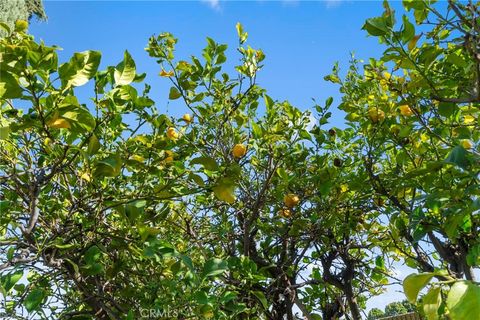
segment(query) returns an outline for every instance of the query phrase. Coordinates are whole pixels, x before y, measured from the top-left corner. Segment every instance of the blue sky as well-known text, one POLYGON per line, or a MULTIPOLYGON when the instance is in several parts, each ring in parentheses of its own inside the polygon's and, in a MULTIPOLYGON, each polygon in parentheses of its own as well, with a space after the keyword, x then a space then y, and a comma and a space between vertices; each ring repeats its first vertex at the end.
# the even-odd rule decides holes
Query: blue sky
MULTIPOLYGON (((337 60, 345 71, 352 51, 356 57, 365 60, 371 57, 379 57, 383 49, 376 38, 368 37, 361 28, 366 18, 380 15, 383 9, 380 1, 293 1, 234 1, 220 2, 216 0, 204 1, 128 1, 46 1, 45 6, 49 21, 31 24, 30 32, 50 45, 56 44, 64 49, 60 53, 60 61, 67 61, 74 52, 89 50, 98 50, 102 52, 102 66, 115 65, 122 60, 124 50, 128 49, 136 61, 138 73, 147 72, 146 82, 152 86, 151 94, 160 112, 165 112, 168 105, 168 91, 170 87, 168 80, 158 77, 159 67, 144 50, 150 35, 167 31, 179 38, 176 57, 187 60, 191 55, 200 56, 208 35, 218 42, 229 44, 228 58, 234 62, 238 60, 235 48, 238 42, 235 27, 236 22, 241 22, 249 35, 248 45, 263 49, 266 55, 265 66, 258 76, 258 84, 267 89, 271 98, 289 101, 303 110, 312 108, 312 97, 321 102, 331 95, 335 98, 334 106, 341 100, 337 87, 323 80, 337 60)), ((404 299, 403 294, 392 292, 401 288, 397 287, 388 293, 369 301, 368 306, 383 308, 387 303, 404 299)), ((168 112, 179 117, 187 109, 172 104, 168 112)), ((343 115, 335 111, 332 121, 335 126, 342 126, 343 115)), ((390 4, 399 12, 403 12, 400 1, 390 4)), ((410 272, 406 269, 400 268, 402 278, 410 272)))
MULTIPOLYGON (((360 29, 365 19, 382 13, 381 1, 310 1, 306 2, 290 0, 284 1, 175 1, 47 1, 45 5, 49 20, 45 23, 34 23, 30 29, 35 36, 44 40, 48 44, 57 44, 64 49, 59 56, 64 60, 69 59, 73 52, 90 49, 102 51, 102 66, 115 65, 123 58, 123 51, 127 48, 136 61, 138 71, 148 73, 146 82, 152 85, 152 95, 160 111, 166 111, 169 82, 157 76, 160 69, 144 50, 150 35, 167 31, 179 38, 177 57, 185 59, 192 55, 200 55, 208 36, 219 42, 229 44, 229 59, 234 62, 239 58, 234 49, 237 44, 235 24, 240 21, 249 34, 248 44, 255 48, 262 48, 266 54, 265 68, 259 73, 258 81, 274 99, 287 100, 302 109, 312 107, 312 97, 322 102, 329 96, 339 97, 337 87, 324 81, 323 77, 329 73, 335 61, 339 61, 341 66, 347 67, 351 51, 359 58, 379 57, 382 49, 375 38, 369 37, 360 29)), ((332 119, 337 126, 343 122, 343 116, 339 115, 332 119)), ((180 114, 186 110, 180 108, 168 111, 180 114)), ((397 2, 393 6, 399 7, 401 3, 397 2)))

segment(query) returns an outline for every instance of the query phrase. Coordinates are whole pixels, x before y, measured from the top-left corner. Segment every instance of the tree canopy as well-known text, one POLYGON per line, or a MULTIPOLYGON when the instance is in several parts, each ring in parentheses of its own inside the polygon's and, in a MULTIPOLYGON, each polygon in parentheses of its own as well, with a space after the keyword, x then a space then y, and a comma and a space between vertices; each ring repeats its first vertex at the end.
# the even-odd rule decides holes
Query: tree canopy
MULTIPOLYGON (((383 56, 366 62, 353 58, 345 73, 338 64, 325 79, 339 85, 342 98, 338 104, 330 98, 305 110, 274 98, 255 79, 266 60, 264 52, 247 45, 248 33, 237 23, 239 62, 232 71, 225 67, 227 46, 209 38, 203 52, 188 58, 175 56, 176 38, 168 32, 149 38, 146 53, 158 62, 160 75, 170 87, 168 99, 181 101, 190 111, 179 119, 160 112, 149 95, 151 89, 128 50, 119 64, 99 70, 102 53, 93 50, 75 53, 68 62, 58 62, 57 47, 38 42, 27 32, 28 22, 20 20, 12 27, 1 24, 8 35, 0 40, 0 294, 0 316, 19 319, 127 319, 148 318, 211 319, 362 319, 368 299, 385 291, 389 284, 399 282, 391 268, 402 263, 418 271, 403 280, 405 296, 428 319, 475 319, 480 313, 480 286, 474 275, 480 264, 479 134, 480 72, 478 6, 451 1, 442 9, 432 1, 403 1, 405 12, 400 19, 385 1, 383 15, 366 20, 363 29, 386 47, 383 56), (328 124, 335 106, 346 114, 346 127, 341 129, 328 124), (82 101, 77 95, 80 86, 90 89, 90 99, 82 101)), ((384 311, 394 314, 409 304, 397 304, 384 311)))

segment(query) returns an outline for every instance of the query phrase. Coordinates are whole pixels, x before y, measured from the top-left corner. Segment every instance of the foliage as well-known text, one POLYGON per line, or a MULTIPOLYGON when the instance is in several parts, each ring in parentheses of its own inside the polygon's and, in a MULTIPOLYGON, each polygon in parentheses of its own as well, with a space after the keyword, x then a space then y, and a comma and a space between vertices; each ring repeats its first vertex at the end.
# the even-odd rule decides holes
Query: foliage
POLYGON ((388 304, 385 308, 385 316, 389 316, 400 315, 407 313, 408 311, 401 302, 395 302, 388 304))
POLYGON ((185 215, 186 205, 176 200, 200 192, 201 188, 192 179, 193 171, 185 168, 185 159, 196 151, 188 138, 190 130, 157 111, 148 95, 150 88, 147 84, 139 91, 140 84, 145 75, 136 73, 135 63, 126 50, 123 62, 99 71, 101 53, 94 51, 77 52, 69 61, 58 66, 56 48, 36 43, 32 37, 17 29, 11 36, 2 40, 1 90, 2 108, 1 130, 2 212, 2 293, 10 298, 3 302, 3 309, 8 314, 18 311, 36 312, 41 316, 47 309, 51 317, 94 314, 98 318, 116 318, 143 307, 161 310, 178 305, 189 305, 184 312, 190 312, 197 307, 189 302, 204 288, 205 279, 214 277, 225 267, 203 249, 188 241, 182 236, 189 222, 185 215), (76 88, 91 83, 92 99, 84 104, 75 97, 76 88), (178 126, 183 135, 175 140, 166 138, 167 127, 178 126))
POLYGON ((384 311, 377 308, 373 308, 369 311, 368 315, 367 320, 373 320, 380 319, 393 316, 402 315, 412 312, 420 313, 415 305, 411 303, 407 300, 404 300, 400 302, 392 302, 385 306, 384 311))
POLYGON ((447 312, 452 319, 463 319, 464 315, 459 312, 478 305, 473 271, 479 264, 477 253, 479 244, 478 187, 478 164, 480 156, 475 147, 479 139, 478 120, 480 99, 477 88, 480 77, 478 67, 477 42, 469 40, 471 36, 476 37, 478 30, 471 25, 478 15, 475 6, 450 1, 445 12, 438 11, 430 2, 404 1, 404 7, 412 13, 415 21, 411 23, 408 15, 403 15, 401 25, 397 27, 395 14, 385 1, 383 15, 366 21, 364 28, 370 35, 377 36, 387 47, 380 60, 370 59, 360 72, 358 61, 354 60, 344 82, 340 80, 336 69, 327 79, 341 84, 344 97, 340 108, 347 113, 347 121, 357 131, 366 169, 375 194, 389 202, 379 211, 389 220, 389 232, 384 235, 383 252, 390 251, 400 253, 407 265, 424 273, 408 276, 403 283, 408 300, 414 303, 420 292, 434 277, 441 281, 433 284, 421 303, 428 319, 435 319, 447 312), (385 118, 381 121, 373 121, 365 115, 371 107, 381 110, 385 118), (461 301, 456 300, 459 294, 464 294, 461 301), (468 281, 456 282, 464 278, 468 281))
POLYGON ((369 311, 368 315, 367 320, 375 320, 380 319, 385 316, 385 312, 377 308, 373 308, 369 311))
MULTIPOLYGON (((0 197, 0 282, 2 317, 133 319, 147 317, 238 319, 294 319, 297 309, 308 319, 361 319, 368 298, 383 293, 389 281, 399 281, 390 270, 395 263, 404 263, 421 273, 409 275, 403 282, 406 297, 430 319, 463 319, 478 312, 479 286, 472 271, 480 265, 478 164, 479 114, 477 43, 463 34, 476 32, 470 21, 478 12, 454 1, 448 4, 448 16, 435 9, 431 2, 403 2, 407 12, 398 29, 393 11, 385 1, 383 16, 367 20, 364 29, 388 47, 381 58, 364 63, 354 59, 343 80, 338 65, 326 79, 340 85, 343 96, 339 108, 346 113, 347 126, 343 129, 329 127, 333 98, 313 105, 312 111, 304 111, 286 101, 275 100, 255 81, 265 59, 264 53, 247 45, 248 34, 237 24, 239 62, 232 72, 225 65, 227 46, 209 38, 201 56, 184 60, 175 56, 176 39, 168 32, 150 38, 146 52, 159 63, 159 73, 170 85, 168 98, 186 106, 192 112, 178 119, 159 112, 128 50, 122 61, 99 71, 101 52, 93 51, 75 53, 68 62, 59 64, 56 49, 35 41, 21 21, 8 36, 0 41, 0 108, 0 197), (81 89, 91 92, 89 101, 80 101, 78 93, 81 89)), ((406 303, 391 304, 385 314, 414 310, 406 303)), ((378 309, 370 313, 370 319, 380 314, 378 309)))

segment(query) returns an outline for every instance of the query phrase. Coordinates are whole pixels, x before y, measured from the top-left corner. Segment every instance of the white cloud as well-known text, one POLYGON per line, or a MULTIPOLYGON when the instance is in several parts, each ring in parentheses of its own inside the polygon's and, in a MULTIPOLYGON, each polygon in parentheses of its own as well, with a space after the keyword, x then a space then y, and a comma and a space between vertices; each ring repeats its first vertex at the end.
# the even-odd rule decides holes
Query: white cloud
POLYGON ((205 3, 210 7, 215 10, 218 11, 221 9, 220 2, 220 0, 201 0, 201 2, 205 3))
POLYGON ((325 4, 328 9, 333 8, 340 6, 343 1, 344 0, 325 0, 325 4))
POLYGON ((298 6, 300 1, 298 0, 282 0, 282 4, 286 6, 298 6))

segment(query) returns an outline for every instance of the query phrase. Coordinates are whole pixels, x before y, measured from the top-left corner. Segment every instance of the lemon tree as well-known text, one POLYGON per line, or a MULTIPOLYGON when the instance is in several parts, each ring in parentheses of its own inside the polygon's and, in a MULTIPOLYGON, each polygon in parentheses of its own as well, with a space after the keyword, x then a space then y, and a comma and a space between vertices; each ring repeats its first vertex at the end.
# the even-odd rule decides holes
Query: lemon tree
POLYGON ((420 303, 428 319, 437 319, 447 314, 452 319, 464 319, 466 312, 478 312, 474 309, 480 304, 476 292, 479 288, 473 271, 479 267, 478 165, 480 157, 478 150, 479 132, 479 95, 477 90, 480 74, 478 68, 478 44, 470 39, 476 37, 478 30, 472 23, 478 16, 476 6, 450 1, 445 8, 440 9, 427 1, 403 1, 405 12, 400 18, 385 1, 383 15, 368 19, 363 28, 372 36, 378 37, 386 48, 382 57, 363 63, 354 59, 345 78, 341 80, 337 68, 326 78, 339 84, 344 95, 340 108, 346 112, 349 126, 358 133, 353 143, 359 144, 357 153, 364 157, 358 166, 367 172, 371 198, 381 197, 385 203, 380 210, 389 231, 383 239, 384 252, 395 252, 401 255, 405 264, 422 272, 408 277, 404 281, 405 292, 410 302, 416 302, 420 292, 425 286, 430 288, 420 303), (372 110, 381 110, 381 117, 372 114, 372 110))
POLYGON ((400 19, 385 1, 383 15, 367 20, 363 28, 387 47, 382 57, 363 62, 354 58, 345 74, 336 64, 326 80, 339 84, 342 97, 338 108, 347 115, 343 129, 328 124, 336 105, 332 99, 302 107, 274 99, 256 81, 265 60, 264 52, 247 45, 248 33, 237 23, 237 63, 231 68, 227 62, 227 46, 208 38, 201 54, 186 59, 175 55, 176 38, 169 32, 150 37, 145 51, 158 62, 158 74, 170 88, 167 98, 189 110, 179 120, 159 112, 149 94, 150 88, 127 50, 118 64, 100 70, 101 53, 93 50, 75 53, 68 62, 58 63, 57 47, 38 42, 26 32, 28 24, 21 20, 0 42, 0 270, 0 317, 22 318, 135 319, 147 316, 204 319, 295 319, 298 313, 307 319, 362 319, 368 299, 385 291, 387 285, 399 281, 391 269, 401 263, 419 271, 403 279, 404 294, 427 319, 464 319, 479 314, 479 284, 474 275, 480 264, 479 219, 479 102, 478 7, 450 1, 443 8, 430 1, 403 1, 405 11, 400 19), (89 100, 80 99, 79 87, 91 92, 89 100))
POLYGON ((192 118, 175 119, 159 113, 149 95, 150 86, 142 82, 145 75, 137 72, 135 62, 127 50, 118 65, 100 70, 101 52, 93 51, 76 52, 69 61, 59 63, 57 53, 58 47, 45 45, 26 34, 25 22, 0 41, 1 60, 0 65, 0 175, 1 190, 0 207, 0 291, 3 297, 0 307, 1 318, 21 317, 103 319, 135 319, 144 311, 154 310, 158 313, 174 312, 179 316, 188 316, 198 311, 203 306, 190 302, 208 282, 225 269, 223 265, 205 256, 203 246, 189 240, 189 233, 193 230, 184 199, 204 191, 192 169, 187 168, 186 159, 197 151, 189 137, 193 136, 185 121, 190 122, 192 118), (75 95, 82 85, 91 90, 90 99, 83 101, 75 95))

